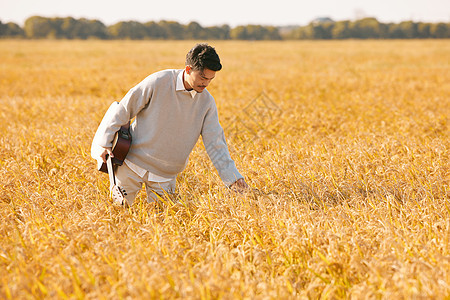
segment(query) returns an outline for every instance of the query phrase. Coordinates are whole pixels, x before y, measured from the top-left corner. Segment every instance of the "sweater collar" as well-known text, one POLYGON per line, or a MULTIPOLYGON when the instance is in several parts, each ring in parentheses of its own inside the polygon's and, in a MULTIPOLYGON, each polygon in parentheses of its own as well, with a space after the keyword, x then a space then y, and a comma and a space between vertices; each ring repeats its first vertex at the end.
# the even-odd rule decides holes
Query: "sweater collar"
POLYGON ((191 96, 193 99, 196 95, 198 93, 194 90, 188 91, 185 89, 183 81, 184 72, 186 71, 182 70, 178 73, 176 87, 176 91, 187 91, 191 96))

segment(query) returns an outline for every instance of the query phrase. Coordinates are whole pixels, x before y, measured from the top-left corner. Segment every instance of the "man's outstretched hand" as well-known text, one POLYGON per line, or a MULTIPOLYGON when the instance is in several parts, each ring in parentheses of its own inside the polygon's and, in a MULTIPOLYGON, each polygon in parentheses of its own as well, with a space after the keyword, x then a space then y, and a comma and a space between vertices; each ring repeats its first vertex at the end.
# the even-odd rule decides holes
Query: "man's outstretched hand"
POLYGON ((239 179, 229 186, 230 188, 231 189, 235 191, 240 192, 248 191, 249 189, 249 187, 243 178, 241 178, 239 179))

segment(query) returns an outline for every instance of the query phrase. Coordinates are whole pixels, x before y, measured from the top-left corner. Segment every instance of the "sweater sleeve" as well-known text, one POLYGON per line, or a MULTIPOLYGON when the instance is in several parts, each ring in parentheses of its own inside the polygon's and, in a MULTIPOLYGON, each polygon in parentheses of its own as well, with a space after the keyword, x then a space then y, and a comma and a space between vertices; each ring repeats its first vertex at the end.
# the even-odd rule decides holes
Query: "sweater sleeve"
POLYGON ((116 132, 124 125, 138 114, 141 110, 147 106, 151 98, 153 90, 153 81, 151 75, 137 85, 128 91, 128 92, 119 103, 115 102, 117 105, 113 103, 104 117, 98 129, 94 140, 96 144, 102 147, 111 147, 116 132))
POLYGON ((218 172, 220 177, 224 183, 224 184, 228 186, 232 184, 237 180, 243 177, 238 171, 233 160, 231 159, 224 135, 224 132, 219 122, 217 108, 213 100, 213 105, 208 111, 205 117, 201 134, 207 153, 218 172))

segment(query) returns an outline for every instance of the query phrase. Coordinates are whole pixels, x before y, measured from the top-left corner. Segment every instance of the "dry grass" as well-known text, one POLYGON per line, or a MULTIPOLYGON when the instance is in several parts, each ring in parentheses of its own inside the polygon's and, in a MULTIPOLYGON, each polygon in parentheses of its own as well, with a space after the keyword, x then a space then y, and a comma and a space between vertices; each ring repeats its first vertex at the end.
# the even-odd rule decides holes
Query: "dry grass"
POLYGON ((147 204, 141 201, 128 210, 111 206, 107 193, 107 176, 95 172, 95 164, 88 154, 91 139, 106 108, 149 73, 162 69, 183 67, 184 56, 194 42, 4 41, 0 42, 0 215, 0 299, 52 298, 109 299, 132 298, 256 299, 275 298, 450 298, 450 177, 449 162, 450 140, 450 41, 247 42, 214 42, 225 65, 209 89, 215 97, 236 163, 255 191, 246 195, 236 195, 224 189, 200 142, 192 153, 189 167, 178 178, 180 202, 167 205, 162 216, 156 216, 147 204))

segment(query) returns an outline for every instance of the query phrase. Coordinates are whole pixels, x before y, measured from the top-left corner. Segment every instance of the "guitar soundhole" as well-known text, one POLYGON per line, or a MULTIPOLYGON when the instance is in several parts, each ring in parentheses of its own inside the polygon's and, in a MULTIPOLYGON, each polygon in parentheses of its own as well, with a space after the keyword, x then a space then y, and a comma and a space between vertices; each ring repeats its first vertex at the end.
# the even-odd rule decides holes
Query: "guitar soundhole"
POLYGON ((122 127, 120 131, 120 134, 122 138, 128 140, 130 139, 130 135, 128 131, 122 127))

